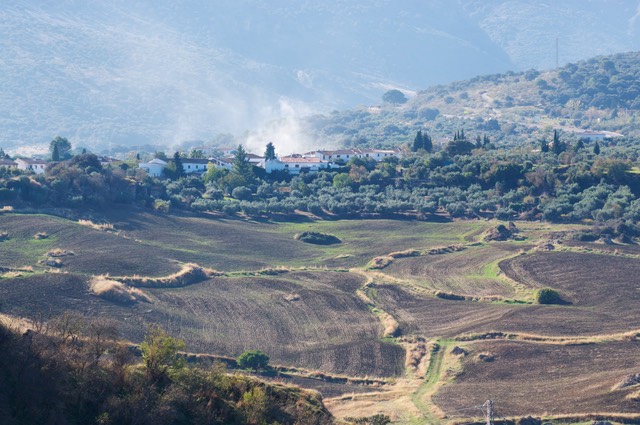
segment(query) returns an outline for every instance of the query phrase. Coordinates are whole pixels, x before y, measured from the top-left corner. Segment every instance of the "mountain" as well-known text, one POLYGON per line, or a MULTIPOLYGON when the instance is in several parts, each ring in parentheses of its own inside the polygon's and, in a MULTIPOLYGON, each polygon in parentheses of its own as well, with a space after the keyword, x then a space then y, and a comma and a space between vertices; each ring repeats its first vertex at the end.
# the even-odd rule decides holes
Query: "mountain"
POLYGON ((607 0, 548 2, 493 0, 426 1, 413 0, 356 2, 341 0, 314 1, 256 0, 203 2, 198 0, 125 2, 120 0, 110 2, 70 0, 57 2, 6 0, 0 13, 0 129, 0 144, 6 148, 45 145, 56 135, 66 136, 75 144, 104 149, 117 144, 129 145, 147 143, 171 144, 190 139, 210 140, 216 133, 239 133, 258 128, 278 118, 259 138, 300 139, 291 120, 302 115, 376 102, 384 91, 396 87, 410 94, 429 85, 469 78, 475 75, 553 66, 556 36, 559 40, 561 63, 598 54, 638 49, 639 1, 607 0))
POLYGON ((392 146, 412 141, 418 130, 427 131, 437 142, 444 143, 452 138, 456 131, 464 130, 471 138, 489 135, 494 142, 515 143, 550 137, 554 129, 563 130, 567 135, 590 130, 615 132, 630 137, 640 137, 640 129, 637 124, 640 119, 640 51, 597 57, 542 72, 531 70, 518 73, 511 72, 475 77, 471 79, 433 87, 419 92, 406 103, 354 108, 325 115, 316 115, 305 119, 304 131, 316 135, 319 140, 331 141, 333 145, 362 146, 392 146))

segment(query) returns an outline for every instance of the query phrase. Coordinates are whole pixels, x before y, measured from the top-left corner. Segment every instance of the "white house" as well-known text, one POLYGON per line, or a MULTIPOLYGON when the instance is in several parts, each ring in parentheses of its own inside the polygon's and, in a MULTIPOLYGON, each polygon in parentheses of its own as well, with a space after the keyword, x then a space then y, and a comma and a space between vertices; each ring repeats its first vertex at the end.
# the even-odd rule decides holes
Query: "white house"
POLYGON ((260 166, 264 166, 265 157, 254 154, 248 153, 247 152, 246 156, 249 163, 253 165, 260 166))
POLYGON ((208 159, 185 158, 181 158, 183 170, 186 174, 199 173, 203 173, 207 171, 207 165, 212 161, 208 159))
POLYGON ((43 160, 37 159, 25 159, 19 158, 15 160, 18 169, 33 172, 37 174, 41 174, 45 173, 46 166, 48 165, 48 162, 43 160))
POLYGON ((228 170, 230 170, 233 168, 233 164, 234 158, 219 158, 213 157, 208 160, 210 163, 217 167, 224 168, 228 170))
POLYGON ((164 161, 158 158, 157 158, 145 163, 139 163, 138 168, 145 170, 149 176, 158 177, 162 176, 163 170, 167 166, 167 162, 164 161))
POLYGON ((615 132, 605 131, 581 130, 575 133, 578 140, 598 141, 602 141, 605 139, 611 139, 620 137, 624 137, 624 135, 615 132))
POLYGON ((340 150, 322 150, 310 152, 304 154, 305 157, 316 157, 322 160, 331 161, 341 163, 347 162, 353 158, 370 158, 376 161, 380 161, 388 157, 401 157, 403 152, 397 149, 393 150, 369 149, 342 149, 340 150))
POLYGON ((9 159, 0 159, 0 167, 3 167, 11 169, 17 169, 18 164, 14 161, 9 159))
POLYGON ((336 167, 334 164, 316 157, 304 157, 300 155, 292 155, 270 160, 266 160, 264 163, 266 172, 271 173, 274 171, 285 171, 292 175, 296 175, 302 172, 317 172, 323 169, 328 169, 336 167))

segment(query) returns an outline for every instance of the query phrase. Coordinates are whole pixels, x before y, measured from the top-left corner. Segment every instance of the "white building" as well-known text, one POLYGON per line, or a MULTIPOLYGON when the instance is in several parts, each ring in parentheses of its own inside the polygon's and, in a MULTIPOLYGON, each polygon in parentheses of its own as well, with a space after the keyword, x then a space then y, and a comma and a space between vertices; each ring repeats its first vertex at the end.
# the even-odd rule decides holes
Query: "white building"
POLYGON ((8 159, 0 159, 0 167, 3 167, 11 169, 17 169, 18 165, 15 161, 8 159))
POLYGON ((605 131, 581 130, 575 133, 578 140, 598 141, 602 141, 605 139, 611 139, 620 137, 624 137, 624 135, 615 132, 605 131))
POLYGON ((181 158, 183 170, 184 170, 185 174, 199 173, 203 173, 207 171, 207 166, 212 160, 208 159, 184 158, 181 158))
POLYGON ((399 150, 364 149, 363 149, 343 149, 339 150, 322 150, 310 152, 304 154, 305 157, 312 157, 314 156, 322 160, 343 163, 347 162, 353 158, 357 158, 372 159, 376 161, 380 161, 388 157, 402 157, 402 152, 399 150))
POLYGON ((163 171, 167 166, 167 162, 164 161, 158 158, 156 158, 148 162, 139 164, 138 168, 145 170, 148 175, 154 177, 162 177, 163 171))
POLYGON ((37 174, 41 174, 45 173, 46 167, 48 164, 48 162, 43 160, 37 159, 24 159, 20 158, 15 160, 18 169, 26 171, 30 171, 37 174))
POLYGON ((271 173, 274 171, 285 171, 292 175, 296 175, 302 172, 317 172, 323 169, 328 169, 338 167, 328 161, 325 161, 316 157, 304 157, 300 155, 292 155, 270 160, 266 160, 264 163, 266 172, 271 173))

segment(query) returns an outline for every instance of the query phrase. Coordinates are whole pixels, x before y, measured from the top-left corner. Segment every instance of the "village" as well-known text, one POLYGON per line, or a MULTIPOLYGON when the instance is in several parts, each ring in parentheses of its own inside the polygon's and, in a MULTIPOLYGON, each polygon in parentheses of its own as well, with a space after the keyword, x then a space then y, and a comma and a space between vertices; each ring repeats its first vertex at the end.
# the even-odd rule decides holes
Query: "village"
MULTIPOLYGON (((386 158, 394 157, 400 158, 404 155, 401 149, 355 149, 321 150, 313 151, 301 154, 296 153, 284 156, 275 156, 271 159, 251 153, 246 154, 247 161, 252 165, 263 168, 267 174, 282 172, 292 175, 298 175, 302 173, 313 173, 322 170, 328 170, 342 167, 350 160, 354 158, 362 158, 378 162, 386 158)), ((200 146, 192 149, 190 155, 181 156, 182 167, 185 174, 204 174, 211 166, 231 170, 238 148, 224 147, 200 146)), ((42 159, 17 157, 16 159, 0 159, 0 167, 20 170, 37 174, 44 174, 47 167, 57 162, 42 159)), ((137 160, 137 168, 143 170, 151 177, 162 177, 169 162, 159 157, 146 161, 137 160)), ((106 166, 121 161, 107 156, 98 156, 102 166, 106 166)))

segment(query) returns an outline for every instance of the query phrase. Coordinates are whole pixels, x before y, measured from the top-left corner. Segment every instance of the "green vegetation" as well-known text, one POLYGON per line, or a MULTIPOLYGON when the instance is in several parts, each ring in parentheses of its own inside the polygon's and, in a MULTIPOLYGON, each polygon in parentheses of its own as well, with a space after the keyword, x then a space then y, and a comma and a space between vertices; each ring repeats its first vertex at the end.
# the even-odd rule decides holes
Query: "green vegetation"
POLYGON ((553 289, 549 288, 542 288, 537 290, 535 294, 535 299, 537 303, 542 304, 558 304, 562 302, 562 299, 559 292, 553 289))
POLYGON ((340 239, 334 235, 319 232, 309 231, 305 231, 294 236, 294 239, 307 243, 319 245, 329 245, 334 244, 341 243, 340 239))
POLYGON ((119 342, 117 328, 110 322, 103 320, 85 320, 76 315, 65 314, 54 321, 55 326, 36 331, 30 330, 23 335, 15 333, 0 324, 0 412, 3 424, 14 425, 46 423, 54 418, 57 423, 71 423, 80 425, 137 423, 142 424, 258 424, 269 423, 318 425, 331 423, 331 417, 316 394, 288 386, 267 383, 241 375, 229 375, 220 363, 207 368, 190 366, 176 367, 176 350, 185 346, 182 341, 169 337, 158 328, 152 329, 141 348, 146 366, 140 365, 128 347, 119 342))
POLYGON ((237 357, 237 362, 238 366, 244 369, 251 369, 256 371, 261 370, 265 370, 269 368, 269 356, 262 351, 258 350, 247 350, 237 357))

